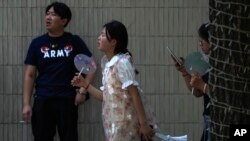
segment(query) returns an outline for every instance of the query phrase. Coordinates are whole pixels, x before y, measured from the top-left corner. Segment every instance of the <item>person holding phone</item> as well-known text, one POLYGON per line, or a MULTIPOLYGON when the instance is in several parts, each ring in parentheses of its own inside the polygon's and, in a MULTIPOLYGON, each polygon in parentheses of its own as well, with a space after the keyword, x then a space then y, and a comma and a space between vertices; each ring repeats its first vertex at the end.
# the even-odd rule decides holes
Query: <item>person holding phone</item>
MULTIPOLYGON (((210 139, 209 131, 210 129, 210 118, 209 105, 210 99, 208 95, 207 94, 209 90, 209 87, 207 83, 208 82, 209 72, 206 73, 202 76, 201 77, 198 73, 190 74, 189 74, 185 68, 184 63, 185 65, 185 59, 181 57, 180 60, 181 61, 177 61, 175 57, 172 56, 173 61, 174 59, 176 69, 180 72, 186 84, 187 88, 191 91, 192 91, 193 95, 197 97, 203 97, 204 103, 204 110, 203 114, 204 118, 204 124, 203 133, 201 139, 201 141, 209 141, 210 139)), ((200 38, 199 45, 201 49, 203 54, 204 60, 208 61, 208 56, 210 51, 209 38, 208 28, 208 24, 202 24, 199 29, 198 32, 200 38)))

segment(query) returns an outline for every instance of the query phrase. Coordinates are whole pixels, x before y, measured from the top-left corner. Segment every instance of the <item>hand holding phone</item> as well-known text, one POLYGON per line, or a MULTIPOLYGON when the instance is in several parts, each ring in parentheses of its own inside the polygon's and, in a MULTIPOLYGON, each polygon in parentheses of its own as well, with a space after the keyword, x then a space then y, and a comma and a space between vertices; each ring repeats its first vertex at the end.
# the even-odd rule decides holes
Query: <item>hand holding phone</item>
POLYGON ((172 59, 180 65, 184 65, 183 64, 182 62, 184 61, 179 60, 181 59, 177 57, 167 45, 167 48, 169 52, 171 55, 172 59))

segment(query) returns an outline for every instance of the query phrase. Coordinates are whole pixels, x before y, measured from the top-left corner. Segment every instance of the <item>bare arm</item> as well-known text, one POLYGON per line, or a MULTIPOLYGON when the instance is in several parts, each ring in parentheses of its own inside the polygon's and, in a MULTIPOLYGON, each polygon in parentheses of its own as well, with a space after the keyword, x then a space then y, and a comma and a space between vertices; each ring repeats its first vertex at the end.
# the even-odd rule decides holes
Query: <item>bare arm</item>
POLYGON ((193 90, 193 94, 195 97, 199 97, 203 96, 203 92, 198 89, 195 87, 191 86, 190 81, 191 83, 191 75, 188 74, 184 75, 182 74, 184 80, 186 85, 190 92, 192 92, 192 88, 193 90))
POLYGON ((23 120, 28 121, 30 121, 31 113, 31 108, 30 103, 33 89, 34 85, 34 82, 36 77, 37 71, 36 67, 31 65, 27 65, 26 68, 24 76, 23 94, 23 113, 22 111, 23 116, 23 120))
POLYGON ((24 79, 23 94, 23 104, 26 105, 30 105, 30 101, 34 85, 34 83, 36 76, 37 71, 35 66, 29 65, 27 65, 25 72, 24 79))
POLYGON ((102 91, 99 90, 93 86, 85 79, 81 76, 78 76, 78 74, 71 80, 71 84, 74 86, 82 87, 84 88, 91 94, 99 100, 101 101, 103 100, 102 91))
MULTIPOLYGON (((75 105, 78 105, 84 103, 86 99, 86 95, 87 91, 84 87, 80 87, 80 89, 75 91, 77 92, 77 94, 75 98, 75 105)), ((85 80, 90 83, 92 83, 93 80, 95 75, 95 72, 91 73, 90 73, 86 75, 85 80)), ((92 59, 94 60, 93 56, 92 59)))
MULTIPOLYGON (((80 89, 76 90, 77 94, 75 98, 75 104, 76 106, 84 103, 86 99, 87 95, 85 94, 87 94, 87 90, 83 87, 80 87, 80 89)), ((96 73, 91 73, 85 76, 87 77, 85 78, 87 82, 91 83, 93 81, 95 74, 96 73)))
POLYGON ((141 99, 141 98, 139 94, 138 90, 136 86, 130 85, 128 88, 129 94, 131 94, 134 106, 135 106, 136 111, 138 115, 139 121, 141 125, 145 123, 147 123, 145 112, 141 99))
POLYGON ((143 133, 144 138, 147 140, 151 140, 154 134, 154 132, 152 128, 150 128, 149 124, 148 124, 144 108, 141 98, 138 91, 137 87, 133 85, 130 85, 128 88, 129 94, 131 94, 133 102, 133 104, 135 108, 136 112, 138 116, 140 127, 140 131, 142 135, 143 133))
POLYGON ((88 89, 86 90, 100 101, 103 101, 103 98, 102 91, 101 91, 93 86, 91 85, 89 85, 88 89))
POLYGON ((193 74, 190 81, 190 85, 193 87, 194 87, 202 93, 205 94, 203 93, 208 93, 209 89, 209 85, 208 87, 207 83, 204 82, 201 76, 197 74, 193 74))
MULTIPOLYGON (((91 73, 87 74, 85 78, 86 82, 91 83, 92 83, 92 82, 94 79, 96 72, 91 73)), ((85 87, 81 87, 80 90, 81 92, 85 93, 88 91, 83 88, 85 87)), ((96 60, 92 57, 90 57, 94 60, 96 60)))
POLYGON ((192 92, 192 88, 193 90, 193 95, 197 97, 199 97, 203 96, 203 95, 202 91, 201 91, 197 89, 192 87, 190 83, 191 79, 191 75, 189 74, 188 73, 185 68, 184 66, 184 62, 185 62, 184 58, 180 58, 181 62, 180 63, 182 64, 179 64, 172 56, 173 61, 175 62, 175 66, 177 71, 181 72, 182 75, 186 85, 190 92, 192 92))

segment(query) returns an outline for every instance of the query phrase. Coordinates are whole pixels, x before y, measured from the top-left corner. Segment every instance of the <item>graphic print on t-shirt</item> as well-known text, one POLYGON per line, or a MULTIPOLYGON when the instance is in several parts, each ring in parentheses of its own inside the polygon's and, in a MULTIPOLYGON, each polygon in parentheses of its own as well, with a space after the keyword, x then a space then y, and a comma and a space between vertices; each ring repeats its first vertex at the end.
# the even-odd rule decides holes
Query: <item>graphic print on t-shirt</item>
POLYGON ((52 51, 49 47, 45 46, 41 47, 41 53, 45 54, 44 55, 43 58, 53 58, 64 57, 68 57, 70 52, 74 49, 73 48, 71 44, 66 45, 63 49, 59 49, 55 50, 53 49, 52 51))

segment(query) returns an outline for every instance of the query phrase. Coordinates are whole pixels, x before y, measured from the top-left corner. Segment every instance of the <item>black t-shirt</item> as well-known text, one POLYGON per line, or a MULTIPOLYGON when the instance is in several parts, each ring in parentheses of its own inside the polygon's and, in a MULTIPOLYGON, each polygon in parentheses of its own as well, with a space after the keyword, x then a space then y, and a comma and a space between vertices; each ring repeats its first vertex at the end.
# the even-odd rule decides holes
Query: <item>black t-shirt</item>
MULTIPOLYGON (((206 94, 205 93, 203 97, 204 101, 204 110, 203 115, 210 115, 209 106, 210 99, 208 95, 206 94)), ((209 73, 206 73, 206 74, 202 76, 203 81, 206 83, 208 82, 209 77, 209 73)))
POLYGON ((78 54, 82 53, 90 57, 93 55, 91 53, 84 42, 79 36, 73 35, 70 33, 66 32, 60 37, 55 37, 53 38, 48 36, 48 34, 45 34, 32 40, 25 60, 25 64, 32 65, 36 66, 38 71, 38 75, 35 82, 36 94, 38 96, 45 96, 68 97, 74 97, 76 93, 75 92, 75 88, 71 86, 71 81, 73 77, 77 71, 74 65, 74 57, 78 54))

